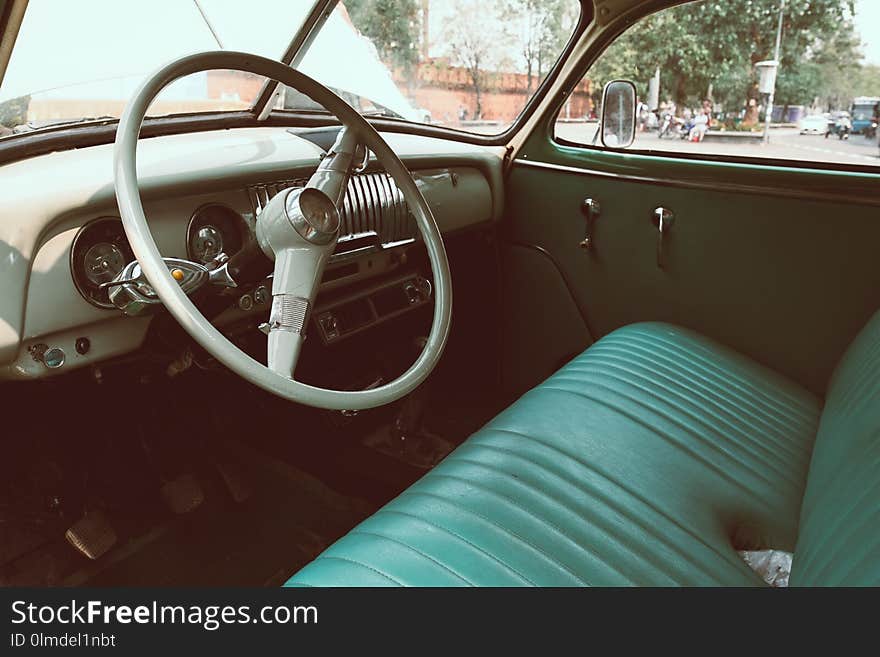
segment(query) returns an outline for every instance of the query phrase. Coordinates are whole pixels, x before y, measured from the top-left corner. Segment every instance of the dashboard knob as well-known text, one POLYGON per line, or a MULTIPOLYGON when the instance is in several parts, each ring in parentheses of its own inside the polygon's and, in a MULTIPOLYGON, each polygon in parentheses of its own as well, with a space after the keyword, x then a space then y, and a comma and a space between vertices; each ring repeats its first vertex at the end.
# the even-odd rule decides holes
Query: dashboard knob
POLYGON ((61 367, 65 364, 66 354, 62 349, 55 347, 46 350, 43 354, 42 359, 44 364, 51 369, 56 369, 61 367))

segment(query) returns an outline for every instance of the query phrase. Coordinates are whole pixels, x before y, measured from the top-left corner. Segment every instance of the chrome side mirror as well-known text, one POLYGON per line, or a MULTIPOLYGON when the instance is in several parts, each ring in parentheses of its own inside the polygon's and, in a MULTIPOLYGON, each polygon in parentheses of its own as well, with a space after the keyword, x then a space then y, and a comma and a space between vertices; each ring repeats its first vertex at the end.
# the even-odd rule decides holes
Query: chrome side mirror
POLYGON ((621 149, 628 148, 634 142, 636 133, 636 86, 629 80, 613 80, 605 85, 603 92, 601 127, 601 142, 606 148, 621 149))

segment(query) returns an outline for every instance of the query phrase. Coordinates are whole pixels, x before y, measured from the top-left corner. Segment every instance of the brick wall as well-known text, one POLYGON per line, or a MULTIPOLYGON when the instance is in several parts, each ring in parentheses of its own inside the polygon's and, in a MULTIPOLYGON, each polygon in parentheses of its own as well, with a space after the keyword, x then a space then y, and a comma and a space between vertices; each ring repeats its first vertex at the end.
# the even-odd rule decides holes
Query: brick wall
MULTIPOLYGON (((413 76, 408 76, 401 70, 395 71, 395 80, 402 92, 413 101, 416 106, 429 110, 435 122, 457 123, 460 109, 465 107, 469 119, 475 118, 476 96, 469 74, 464 68, 451 66, 443 60, 433 60, 420 65, 413 76)), ((527 74, 521 73, 488 73, 482 95, 482 120, 509 123, 515 119, 541 82, 533 76, 530 92, 527 74)), ((585 80, 578 85, 569 102, 569 115, 573 118, 584 117, 592 108, 590 81, 585 80)))

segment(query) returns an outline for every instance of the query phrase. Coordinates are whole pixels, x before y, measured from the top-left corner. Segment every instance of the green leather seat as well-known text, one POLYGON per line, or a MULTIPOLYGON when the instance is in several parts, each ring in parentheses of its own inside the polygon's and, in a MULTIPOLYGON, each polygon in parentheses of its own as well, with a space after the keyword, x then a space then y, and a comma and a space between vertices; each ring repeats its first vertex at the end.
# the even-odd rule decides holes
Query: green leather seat
POLYGON ((821 401, 806 390, 735 352, 690 331, 665 324, 636 324, 608 335, 494 419, 413 486, 333 545, 287 582, 291 585, 348 586, 409 585, 762 585, 735 550, 769 547, 796 551, 792 583, 879 583, 880 545, 875 528, 880 501, 880 416, 880 317, 867 328, 835 376, 812 467, 811 457, 820 421, 821 401), (804 518, 798 523, 805 491, 804 518))
POLYGON ((848 349, 832 377, 811 462, 806 493, 802 507, 798 540, 790 580, 791 585, 824 586, 880 586, 880 313, 877 313, 848 349))

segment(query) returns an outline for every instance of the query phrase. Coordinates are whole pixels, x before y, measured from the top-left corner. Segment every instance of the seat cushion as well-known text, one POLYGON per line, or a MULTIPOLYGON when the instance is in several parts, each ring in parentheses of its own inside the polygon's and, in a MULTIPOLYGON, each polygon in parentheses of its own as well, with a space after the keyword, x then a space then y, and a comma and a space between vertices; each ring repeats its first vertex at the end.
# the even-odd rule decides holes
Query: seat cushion
POLYGON ((819 400, 804 389, 727 348, 687 330, 665 324, 635 324, 608 335, 494 419, 413 486, 333 545, 287 582, 294 585, 435 585, 759 585, 763 582, 744 563, 734 548, 794 548, 799 511, 820 409, 819 400))
POLYGON ((798 541, 790 580, 792 585, 829 586, 880 586, 880 450, 880 312, 860 333, 839 364, 832 378, 811 463, 802 511, 798 541))

